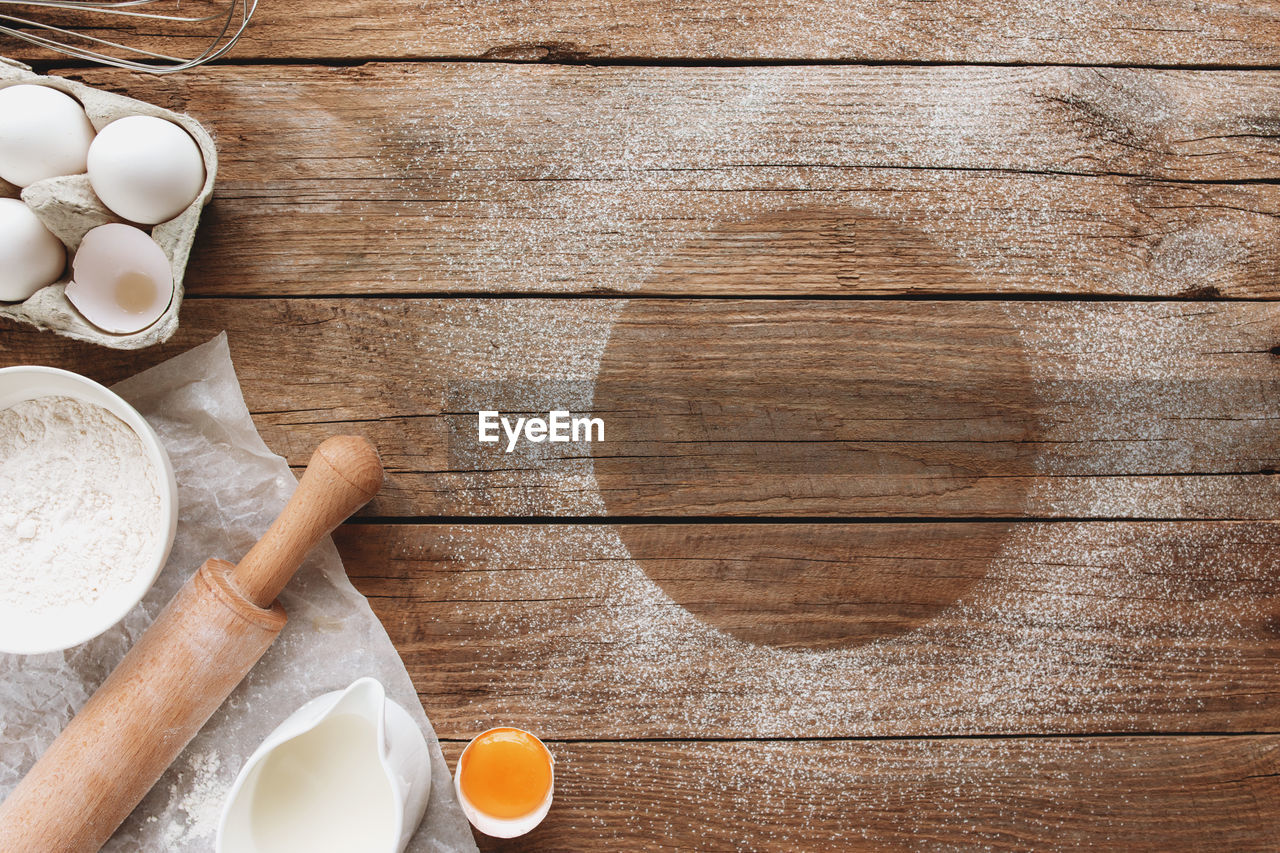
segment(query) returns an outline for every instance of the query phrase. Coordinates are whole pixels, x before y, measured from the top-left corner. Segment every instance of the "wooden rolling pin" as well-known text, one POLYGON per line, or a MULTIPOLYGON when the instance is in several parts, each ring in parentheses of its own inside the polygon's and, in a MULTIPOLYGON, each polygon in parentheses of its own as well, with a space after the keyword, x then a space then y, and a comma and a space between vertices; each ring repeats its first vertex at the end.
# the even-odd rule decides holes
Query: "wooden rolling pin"
POLYGON ((283 610, 275 601, 311 547, 378 492, 384 475, 376 450, 363 438, 341 435, 327 440, 315 451, 292 499, 264 536, 237 565, 210 558, 176 596, 0 807, 0 851, 7 853, 92 853, 99 850, 266 650, 287 621, 283 610))

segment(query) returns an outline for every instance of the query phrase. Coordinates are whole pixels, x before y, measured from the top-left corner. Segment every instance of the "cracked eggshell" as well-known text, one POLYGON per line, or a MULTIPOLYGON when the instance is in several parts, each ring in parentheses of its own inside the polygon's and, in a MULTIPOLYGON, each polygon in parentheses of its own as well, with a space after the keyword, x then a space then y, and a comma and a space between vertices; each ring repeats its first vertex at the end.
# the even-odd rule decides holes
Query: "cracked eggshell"
MULTIPOLYGON (((473 827, 487 836, 505 839, 520 837, 534 830, 547 815, 553 802, 555 782, 555 759, 541 739, 529 732, 511 727, 496 727, 483 732, 472 739, 464 749, 457 763, 454 776, 455 795, 464 813, 473 827), (483 749, 485 742, 494 738, 509 741, 514 736, 517 740, 536 745, 541 755, 536 764, 547 771, 547 791, 539 804, 523 814, 500 816, 486 813, 468 798, 463 778, 469 771, 468 762, 474 749, 483 749)), ((510 765, 503 767, 504 761, 495 755, 496 763, 491 757, 489 773, 496 776, 495 782, 499 790, 494 793, 503 798, 511 797, 513 792, 509 785, 523 779, 520 770, 512 774, 510 765)))
POLYGON ((85 318, 104 331, 119 334, 132 334, 152 326, 163 314, 173 297, 173 279, 168 260, 163 251, 146 232, 129 225, 112 223, 94 229, 85 235, 72 261, 72 277, 65 289, 66 297, 85 318))
MULTIPOLYGON (((169 263, 174 285, 172 300, 156 323, 133 334, 110 334, 94 326, 71 304, 66 295, 67 276, 39 290, 23 303, 0 304, 0 315, 72 338, 118 349, 138 349, 166 341, 176 332, 183 293, 183 275, 202 208, 211 197, 217 168, 217 154, 212 138, 195 119, 134 99, 98 90, 72 80, 37 75, 24 65, 0 57, 0 89, 19 84, 35 82, 63 91, 79 101, 97 132, 119 118, 134 115, 154 116, 174 123, 187 132, 196 143, 204 159, 205 177, 198 197, 175 217, 150 228, 150 237, 161 247, 169 263)), ((90 229, 120 220, 94 195, 87 174, 47 178, 21 189, 0 180, 0 197, 21 198, 55 236, 73 253, 90 229)))

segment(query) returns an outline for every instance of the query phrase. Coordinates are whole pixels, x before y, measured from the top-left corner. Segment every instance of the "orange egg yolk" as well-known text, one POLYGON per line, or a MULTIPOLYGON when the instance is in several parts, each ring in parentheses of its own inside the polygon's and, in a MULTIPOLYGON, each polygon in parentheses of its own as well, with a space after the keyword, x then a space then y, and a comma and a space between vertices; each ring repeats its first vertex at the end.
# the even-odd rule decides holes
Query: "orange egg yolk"
POLYGON ((477 810, 498 819, 512 819, 522 817, 536 810, 544 801, 552 785, 552 759, 543 745, 528 733, 515 729, 504 728, 486 733, 472 743, 461 758, 460 786, 465 797, 477 810))

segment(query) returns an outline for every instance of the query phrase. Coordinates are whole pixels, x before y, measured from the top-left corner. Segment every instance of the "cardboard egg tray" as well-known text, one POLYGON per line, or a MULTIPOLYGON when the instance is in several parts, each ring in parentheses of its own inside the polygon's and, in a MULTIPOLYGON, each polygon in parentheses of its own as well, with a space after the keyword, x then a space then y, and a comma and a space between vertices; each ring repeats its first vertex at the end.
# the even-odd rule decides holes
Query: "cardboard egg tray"
MULTIPOLYGON (((206 179, 198 198, 175 218, 151 227, 150 233, 169 259, 175 284, 174 297, 160 319, 147 329, 131 334, 108 334, 89 323, 68 301, 64 292, 69 276, 70 264, 61 279, 20 303, 0 303, 0 316, 11 318, 74 339, 86 341, 117 349, 138 349, 168 340, 178 328, 178 316, 183 294, 183 275, 202 209, 211 197, 217 169, 217 154, 212 138, 194 118, 127 97, 91 88, 76 81, 35 74, 26 66, 0 57, 0 88, 20 83, 34 83, 51 86, 70 95, 80 102, 97 132, 114 120, 131 115, 147 115, 170 120, 185 129, 196 141, 205 159, 206 179)), ((105 223, 125 221, 108 210, 93 192, 86 174, 48 178, 21 189, 0 179, 0 196, 22 199, 73 254, 86 232, 105 223)))

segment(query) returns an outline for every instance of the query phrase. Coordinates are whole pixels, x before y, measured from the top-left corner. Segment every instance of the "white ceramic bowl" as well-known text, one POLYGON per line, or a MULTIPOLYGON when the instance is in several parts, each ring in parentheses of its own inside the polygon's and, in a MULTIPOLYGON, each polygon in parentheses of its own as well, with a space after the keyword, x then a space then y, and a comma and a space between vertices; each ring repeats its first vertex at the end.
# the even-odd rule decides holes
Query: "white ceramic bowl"
POLYGON ((62 608, 31 615, 5 614, 0 620, 0 653, 33 654, 67 649, 96 637, 121 620, 146 594, 166 562, 176 533, 178 510, 177 484, 171 462, 156 433, 141 415, 118 395, 98 383, 72 372, 45 366, 19 366, 0 369, 0 411, 29 399, 46 396, 65 396, 101 406, 119 418, 138 435, 157 474, 163 524, 161 537, 130 585, 107 591, 91 605, 62 608))

